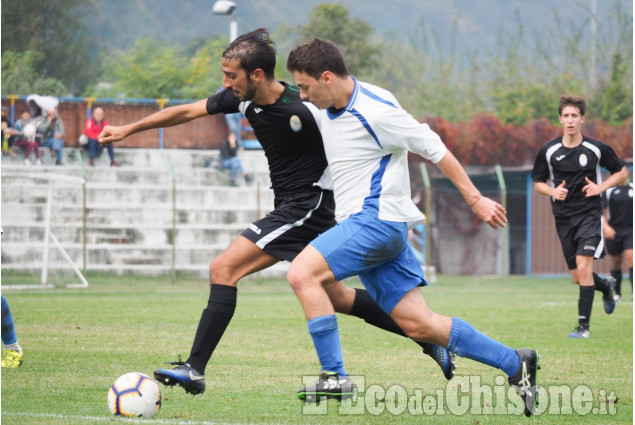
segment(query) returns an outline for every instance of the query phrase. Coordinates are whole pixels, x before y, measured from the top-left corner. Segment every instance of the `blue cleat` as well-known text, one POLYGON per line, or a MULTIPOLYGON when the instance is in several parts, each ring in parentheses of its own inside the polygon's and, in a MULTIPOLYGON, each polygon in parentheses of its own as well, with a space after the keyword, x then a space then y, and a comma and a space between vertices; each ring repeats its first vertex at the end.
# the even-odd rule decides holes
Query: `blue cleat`
POLYGON ((433 344, 425 343, 423 347, 423 352, 431 357, 440 367, 443 373, 447 380, 451 380, 454 376, 456 367, 455 361, 455 357, 454 353, 450 352, 445 348, 441 346, 433 344))
POLYGON ((154 371, 154 376, 157 381, 167 386, 173 386, 178 385, 185 389, 186 392, 194 395, 201 394, 205 391, 205 375, 198 372, 188 364, 179 360, 176 362, 170 362, 171 365, 179 365, 173 369, 159 369, 154 371))
POLYGON ((605 279, 609 288, 608 292, 603 297, 604 311, 605 309, 606 314, 610 314, 614 311, 616 304, 614 289, 616 281, 611 275, 605 279))

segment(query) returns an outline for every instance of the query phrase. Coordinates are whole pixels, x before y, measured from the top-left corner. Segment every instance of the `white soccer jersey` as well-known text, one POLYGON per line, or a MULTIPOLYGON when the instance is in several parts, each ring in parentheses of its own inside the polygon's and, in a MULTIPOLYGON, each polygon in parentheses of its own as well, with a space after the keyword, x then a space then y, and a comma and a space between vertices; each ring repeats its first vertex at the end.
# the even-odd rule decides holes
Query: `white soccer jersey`
POLYGON ((392 93, 373 85, 355 80, 355 88, 347 106, 335 114, 326 109, 321 111, 320 125, 334 190, 336 209, 336 218, 338 222, 363 209, 376 211, 380 219, 407 223, 411 226, 421 221, 424 217, 412 200, 411 196, 407 157, 408 151, 418 154, 435 163, 441 160, 447 151, 439 136, 430 129, 428 125, 419 123, 401 107, 392 93))

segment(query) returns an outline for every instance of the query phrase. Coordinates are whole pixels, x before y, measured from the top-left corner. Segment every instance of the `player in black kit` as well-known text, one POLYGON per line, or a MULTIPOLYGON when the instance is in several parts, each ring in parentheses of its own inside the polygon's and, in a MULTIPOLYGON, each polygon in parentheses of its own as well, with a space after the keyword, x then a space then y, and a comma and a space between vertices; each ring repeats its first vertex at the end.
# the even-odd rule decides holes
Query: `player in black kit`
POLYGON ((599 258, 603 255, 602 216, 601 194, 621 181, 626 175, 624 164, 617 158, 614 151, 606 144, 582 135, 581 128, 585 118, 586 103, 584 98, 575 96, 563 96, 560 101, 559 110, 559 119, 563 127, 563 135, 547 142, 541 148, 535 161, 532 173, 534 188, 538 193, 552 197, 552 210, 555 218, 556 228, 573 281, 580 286, 578 309, 579 314, 577 327, 568 336, 572 338, 588 338, 590 318, 595 290, 602 292, 605 312, 610 315, 615 307, 613 288, 614 278, 603 279, 592 271, 593 258, 599 258), (606 168, 612 175, 602 183, 600 166, 606 168))
POLYGON ((622 275, 622 263, 625 259, 629 270, 629 277, 632 291, 633 287, 633 185, 626 178, 616 186, 607 190, 605 194, 604 223, 603 229, 606 243, 606 252, 609 254, 611 263, 611 276, 616 280, 615 287, 615 298, 616 302, 621 301, 622 297, 621 287, 622 275))
MULTIPOLYGON (((253 223, 210 263, 210 293, 207 307, 203 310, 189 358, 184 362, 173 362, 177 368, 155 370, 157 380, 167 385, 181 385, 188 393, 199 394, 205 391, 204 371, 211 356, 233 316, 236 304, 237 283, 241 278, 269 267, 282 260, 292 261, 305 246, 321 233, 334 226, 334 203, 321 136, 316 121, 318 110, 310 103, 301 101, 298 89, 274 78, 275 49, 267 31, 259 28, 234 40, 223 54, 222 65, 224 90, 207 99, 193 103, 166 108, 139 121, 125 126, 106 126, 99 138, 100 143, 116 142, 136 133, 150 129, 177 125, 212 114, 241 112, 246 116, 267 157, 274 196, 274 210, 261 219, 253 223)), ((336 311, 358 317, 375 326, 403 336, 404 332, 372 299, 365 290, 349 288, 338 282, 328 285, 326 289, 336 311)), ((454 355, 441 346, 418 343, 439 365, 448 380, 454 375, 454 355)))

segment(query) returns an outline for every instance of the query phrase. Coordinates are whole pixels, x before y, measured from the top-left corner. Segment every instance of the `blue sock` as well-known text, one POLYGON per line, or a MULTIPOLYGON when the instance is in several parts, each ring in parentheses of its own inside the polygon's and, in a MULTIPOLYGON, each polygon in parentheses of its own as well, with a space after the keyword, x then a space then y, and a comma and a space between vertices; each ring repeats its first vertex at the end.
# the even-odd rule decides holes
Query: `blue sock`
POLYGON ((474 328, 468 323, 458 318, 452 318, 452 326, 447 349, 460 356, 468 358, 500 369, 511 377, 516 373, 520 365, 520 360, 515 350, 504 345, 480 332, 474 328))
POLYGON ((2 342, 6 345, 14 344, 17 340, 17 336, 15 331, 14 322, 8 302, 4 296, 1 296, 1 336, 2 342))
POLYGON ((342 355, 338 329, 337 320, 335 315, 317 317, 308 321, 308 328, 313 340, 318 356, 323 371, 339 372, 340 376, 346 376, 342 355))

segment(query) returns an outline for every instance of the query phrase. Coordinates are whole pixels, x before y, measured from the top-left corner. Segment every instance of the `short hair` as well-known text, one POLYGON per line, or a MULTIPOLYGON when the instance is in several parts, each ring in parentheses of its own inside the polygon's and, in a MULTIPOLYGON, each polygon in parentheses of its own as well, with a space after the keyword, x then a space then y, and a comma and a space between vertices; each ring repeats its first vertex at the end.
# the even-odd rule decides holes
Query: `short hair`
POLYGON ((232 42, 223 53, 223 59, 228 60, 236 60, 240 63, 240 67, 248 73, 250 73, 257 69, 262 69, 267 79, 273 79, 276 62, 276 51, 267 29, 261 28, 251 32, 241 35, 232 42))
POLYGON ((308 75, 315 79, 319 79, 324 71, 329 71, 340 77, 347 77, 349 74, 347 70, 343 56, 339 48, 332 42, 328 40, 315 38, 297 47, 290 52, 287 62, 287 69, 291 72, 297 71, 308 75))
POLYGON ((560 100, 558 112, 561 117, 563 109, 567 106, 572 106, 578 108, 581 116, 585 116, 586 108, 586 101, 584 97, 573 95, 563 95, 560 100))

